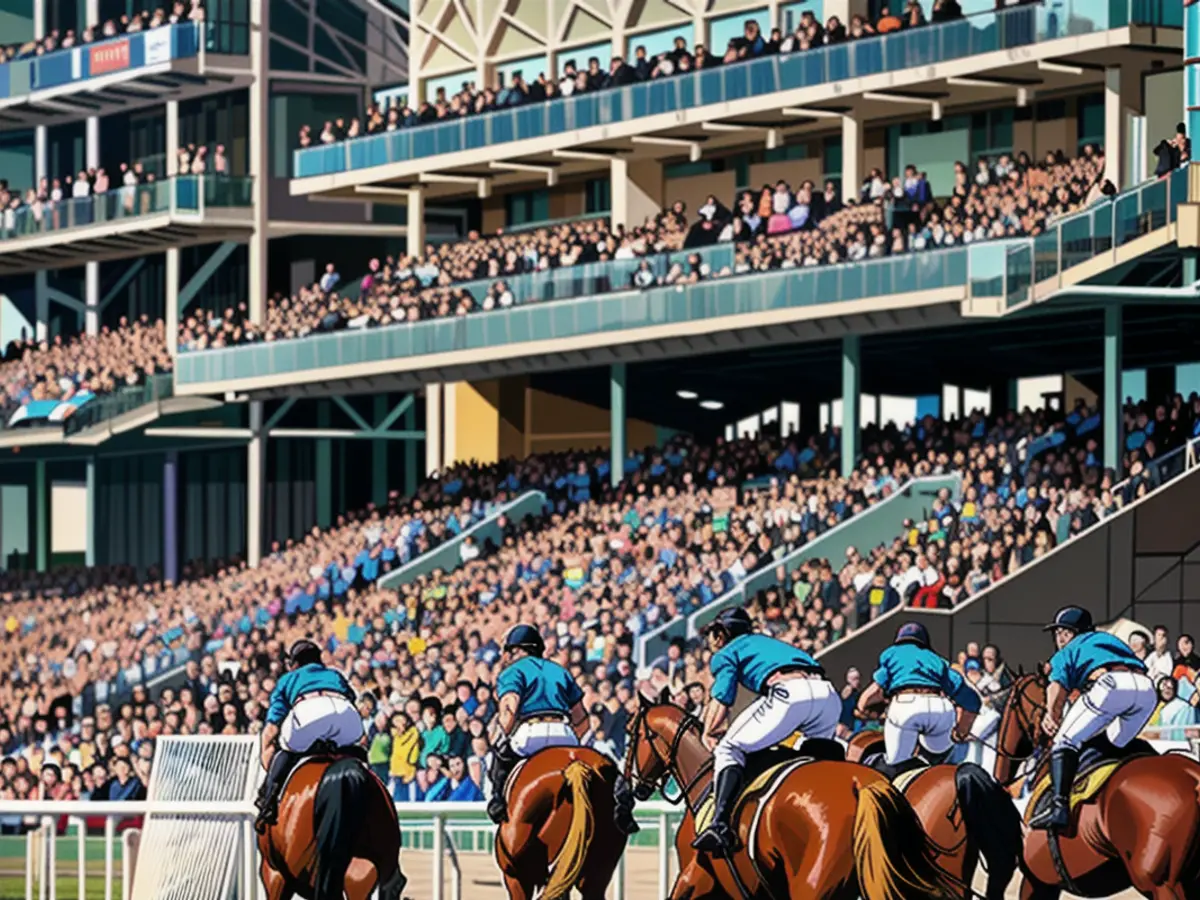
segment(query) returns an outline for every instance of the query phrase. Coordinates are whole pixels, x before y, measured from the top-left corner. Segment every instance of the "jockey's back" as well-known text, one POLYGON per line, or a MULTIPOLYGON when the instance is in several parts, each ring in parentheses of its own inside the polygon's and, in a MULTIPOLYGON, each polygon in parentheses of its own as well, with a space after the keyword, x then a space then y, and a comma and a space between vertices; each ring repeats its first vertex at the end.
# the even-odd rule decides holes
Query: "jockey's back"
POLYGON ((357 695, 343 674, 337 670, 327 667, 321 663, 309 663, 284 674, 277 683, 271 695, 267 718, 270 722, 282 722, 300 698, 308 694, 333 693, 342 695, 353 704, 357 695))
POLYGON ((503 669, 496 682, 496 697, 515 693, 519 698, 518 719, 524 719, 534 716, 559 713, 568 716, 572 709, 582 698, 582 692, 569 671, 554 661, 532 656, 525 656, 503 669))

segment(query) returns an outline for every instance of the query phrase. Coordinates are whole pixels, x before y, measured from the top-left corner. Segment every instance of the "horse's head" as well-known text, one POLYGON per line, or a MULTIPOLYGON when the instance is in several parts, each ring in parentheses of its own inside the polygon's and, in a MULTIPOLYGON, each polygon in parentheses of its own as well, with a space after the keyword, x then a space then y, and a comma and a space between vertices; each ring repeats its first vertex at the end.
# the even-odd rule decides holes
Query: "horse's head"
POLYGON ((996 776, 999 781, 1007 781, 1011 778, 1013 764, 1029 758, 1046 742, 1047 736, 1041 727, 1041 722, 1046 710, 1046 694, 1049 685, 1045 666, 1039 665, 1034 672, 1020 674, 1009 688, 997 734, 996 776))
POLYGON ((636 797, 640 800, 648 800, 667 780, 677 766, 680 743, 690 729, 696 728, 699 733, 700 724, 696 718, 683 709, 670 702, 668 690, 664 688, 656 700, 650 700, 638 693, 639 708, 629 725, 624 770, 625 779, 633 785, 636 797))

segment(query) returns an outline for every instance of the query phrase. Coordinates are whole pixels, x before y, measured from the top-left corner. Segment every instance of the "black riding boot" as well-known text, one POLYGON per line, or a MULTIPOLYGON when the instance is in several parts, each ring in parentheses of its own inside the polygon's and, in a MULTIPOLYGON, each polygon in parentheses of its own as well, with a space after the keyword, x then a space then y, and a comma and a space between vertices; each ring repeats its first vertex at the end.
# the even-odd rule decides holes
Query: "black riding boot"
POLYGON ((729 766, 721 771, 716 778, 713 816, 711 824, 691 843, 694 849, 711 852, 727 852, 733 849, 736 843, 736 835, 730 823, 734 806, 740 793, 743 780, 743 769, 738 766, 729 766))
POLYGON ((1053 793, 1049 807, 1030 821, 1030 828, 1061 832, 1068 827, 1070 819, 1070 793, 1074 783, 1079 761, 1078 751, 1072 748, 1060 747, 1052 751, 1050 759, 1051 788, 1053 793))
POLYGON ((510 775, 520 758, 505 745, 495 750, 490 776, 492 792, 486 808, 488 817, 497 825, 501 824, 507 820, 507 798, 505 794, 506 783, 510 775))
POLYGON ((256 804, 260 810, 256 825, 259 832, 264 831, 267 826, 275 824, 277 820, 280 795, 287 776, 301 755, 287 750, 280 749, 274 754, 258 796, 256 804))
POLYGON ((883 774, 890 781, 894 781, 904 773, 925 767, 927 763, 919 757, 913 757, 894 764, 886 763, 886 757, 881 755, 872 767, 883 774))
POLYGON ((640 829, 633 816, 635 801, 633 790, 622 774, 618 773, 614 786, 614 822, 617 828, 623 835, 630 836, 637 833, 640 829))

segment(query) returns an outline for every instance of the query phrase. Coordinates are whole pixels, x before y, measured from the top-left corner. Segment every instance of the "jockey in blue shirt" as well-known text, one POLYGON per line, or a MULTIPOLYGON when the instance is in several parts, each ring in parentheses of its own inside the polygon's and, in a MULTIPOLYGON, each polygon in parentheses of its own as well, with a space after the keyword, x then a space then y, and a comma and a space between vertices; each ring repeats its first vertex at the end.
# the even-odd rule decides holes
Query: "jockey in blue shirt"
POLYGON ((864 717, 867 710, 885 698, 889 701, 884 727, 885 753, 883 762, 875 767, 892 778, 905 771, 925 765, 925 761, 914 756, 919 743, 935 762, 948 753, 955 741, 966 742, 981 706, 981 698, 959 673, 943 658, 931 649, 929 634, 921 623, 912 622, 901 625, 893 644, 882 653, 871 684, 860 696, 857 705, 858 714, 864 717))
POLYGON ((1144 664, 1129 646, 1115 636, 1093 630, 1092 616, 1082 608, 1069 606, 1061 609, 1045 630, 1053 631, 1057 652, 1051 657, 1046 710, 1042 723, 1043 730, 1053 737, 1050 766, 1053 794, 1051 806, 1030 821, 1030 827, 1036 829, 1063 830, 1069 823, 1069 796, 1075 777, 1082 745, 1104 732, 1115 747, 1122 748, 1135 738, 1147 724, 1157 707, 1157 692, 1144 664), (1080 696, 1063 718, 1063 713, 1068 694, 1079 690, 1080 696))
POLYGON ((711 852, 731 850, 736 840, 729 820, 742 786, 746 754, 776 745, 799 730, 806 739, 831 739, 841 715, 841 697, 826 679, 822 668, 810 654, 766 635, 753 633, 751 618, 743 607, 724 610, 707 628, 707 638, 713 653, 710 666, 714 681, 705 713, 703 741, 714 753, 715 800, 712 822, 692 843, 694 848, 711 852), (760 696, 732 722, 728 724, 730 709, 735 701, 739 684, 760 696))
MULTIPOLYGON (((496 679, 495 696, 498 703, 497 723, 505 738, 496 744, 491 774, 492 795, 487 807, 488 816, 498 825, 507 819, 506 783, 516 763, 547 747, 563 746, 576 747, 589 729, 588 717, 582 705, 583 694, 572 675, 558 663, 542 658, 546 646, 536 627, 518 623, 506 635, 502 658, 505 666, 496 679)), ((639 829, 632 818, 633 796, 623 778, 618 777, 615 793, 617 826, 628 835, 639 829)))
POLYGON ((348 750, 366 760, 361 744, 364 734, 362 718, 355 706, 356 693, 341 672, 323 665, 320 647, 309 640, 299 640, 289 649, 288 658, 290 671, 280 678, 271 694, 261 739, 261 762, 267 773, 257 803, 260 811, 258 823, 260 829, 277 821, 279 797, 288 774, 301 757, 316 745, 338 750, 348 750))

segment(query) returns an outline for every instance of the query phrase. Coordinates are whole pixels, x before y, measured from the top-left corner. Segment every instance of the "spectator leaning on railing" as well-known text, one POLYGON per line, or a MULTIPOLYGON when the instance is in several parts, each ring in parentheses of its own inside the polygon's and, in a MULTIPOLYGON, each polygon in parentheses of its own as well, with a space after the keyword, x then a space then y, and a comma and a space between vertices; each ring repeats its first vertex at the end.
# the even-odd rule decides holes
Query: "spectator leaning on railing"
POLYGON ((104 40, 126 34, 149 30, 159 27, 188 21, 199 22, 204 20, 204 9, 201 0, 177 0, 170 5, 170 12, 161 7, 152 11, 144 10, 135 14, 107 20, 97 27, 87 27, 77 35, 74 29, 52 30, 43 38, 21 44, 11 44, 0 46, 0 64, 11 61, 35 57, 81 45, 104 40))

